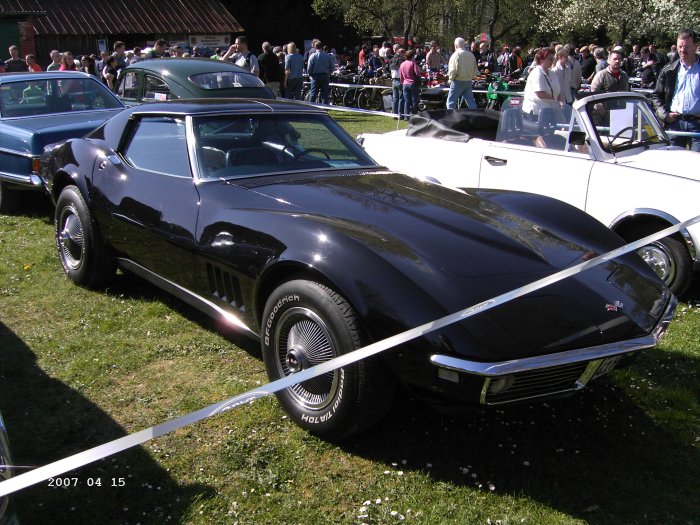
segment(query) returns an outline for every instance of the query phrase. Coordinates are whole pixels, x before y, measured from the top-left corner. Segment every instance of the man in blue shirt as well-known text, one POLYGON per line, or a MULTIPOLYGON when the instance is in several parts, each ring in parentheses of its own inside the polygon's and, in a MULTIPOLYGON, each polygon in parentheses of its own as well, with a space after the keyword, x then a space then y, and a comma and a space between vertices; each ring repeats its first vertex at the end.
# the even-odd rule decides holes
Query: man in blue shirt
POLYGON ((330 75, 333 69, 333 63, 329 54, 324 51, 321 41, 315 43, 316 52, 310 55, 308 65, 308 72, 311 79, 309 97, 310 102, 316 102, 317 95, 320 95, 320 102, 323 104, 329 104, 330 79, 330 75))
POLYGON ((682 147, 690 147, 693 151, 700 152, 700 63, 696 54, 697 46, 697 38, 695 32, 691 30, 684 30, 679 33, 677 41, 677 51, 680 58, 664 67, 659 76, 652 98, 658 116, 667 126, 669 130, 695 133, 699 135, 694 137, 688 136, 672 137, 673 144, 682 147))

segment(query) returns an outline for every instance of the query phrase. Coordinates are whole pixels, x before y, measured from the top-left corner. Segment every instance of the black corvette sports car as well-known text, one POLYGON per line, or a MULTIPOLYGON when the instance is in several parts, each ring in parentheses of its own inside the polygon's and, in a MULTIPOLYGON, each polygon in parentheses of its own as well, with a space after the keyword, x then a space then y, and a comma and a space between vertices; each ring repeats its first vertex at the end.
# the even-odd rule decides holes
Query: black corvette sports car
MULTIPOLYGON (((118 265, 260 340, 269 379, 277 379, 536 280, 623 244, 620 238, 586 214, 566 204, 541 196, 514 192, 482 190, 463 193, 388 171, 374 162, 324 111, 285 101, 240 100, 224 102, 214 100, 145 105, 124 110, 84 138, 62 142, 43 155, 41 172, 56 206, 55 219, 58 254, 67 276, 81 286, 99 286, 111 279, 118 265)), ((430 401, 493 405, 565 395, 621 364, 639 350, 654 346, 672 316, 676 300, 640 257, 630 254, 361 362, 296 385, 278 394, 278 400, 299 425, 327 438, 342 438, 367 428, 387 412, 397 380, 430 401)))

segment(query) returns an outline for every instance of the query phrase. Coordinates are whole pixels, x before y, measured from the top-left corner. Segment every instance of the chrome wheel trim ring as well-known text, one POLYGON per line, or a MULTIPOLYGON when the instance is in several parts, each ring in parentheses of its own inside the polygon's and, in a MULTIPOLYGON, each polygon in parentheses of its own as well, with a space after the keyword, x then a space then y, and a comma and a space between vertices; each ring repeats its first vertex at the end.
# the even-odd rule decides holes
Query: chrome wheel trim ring
MULTIPOLYGON (((274 335, 274 342, 276 366, 281 376, 286 376, 329 360, 337 356, 328 327, 321 317, 308 308, 293 307, 281 314, 274 335)), ((338 390, 343 371, 337 370, 293 386, 287 389, 296 403, 307 410, 320 411, 326 409, 333 401, 338 390)))
POLYGON ((59 220, 58 242, 62 258, 67 267, 73 270, 79 269, 82 264, 84 249, 84 240, 82 224, 76 210, 73 206, 67 206, 62 211, 59 220))
POLYGON ((642 258, 653 270, 657 275, 661 279, 668 285, 673 282, 676 277, 677 271, 676 266, 676 262, 669 250, 661 243, 655 242, 639 249, 637 252, 642 258))

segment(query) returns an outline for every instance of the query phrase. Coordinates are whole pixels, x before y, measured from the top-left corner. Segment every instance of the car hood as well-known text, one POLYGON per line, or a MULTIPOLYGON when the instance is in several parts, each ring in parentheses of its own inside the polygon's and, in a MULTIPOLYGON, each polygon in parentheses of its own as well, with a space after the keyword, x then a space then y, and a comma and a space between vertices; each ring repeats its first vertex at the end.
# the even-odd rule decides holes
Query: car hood
MULTIPOLYGON (((296 181, 289 175, 231 183, 231 190, 240 185, 253 192, 245 197, 247 220, 261 228, 270 221, 269 213, 275 213, 276 234, 281 229, 295 232, 277 238, 306 263, 320 269, 341 260, 344 266, 356 264, 366 272, 380 272, 387 281, 394 278, 386 265, 395 269, 402 278, 400 290, 415 299, 400 302, 413 305, 401 317, 409 328, 535 281, 571 265, 624 244, 622 240, 585 213, 563 203, 539 195, 491 190, 463 193, 396 173, 376 171, 362 174, 328 175, 300 175, 296 181), (362 249, 373 252, 374 257, 358 256, 362 249), (298 232, 309 232, 314 240, 308 239, 298 232)), ((664 304, 663 285, 638 256, 631 255, 604 264, 462 323, 447 332, 457 354, 508 359, 636 337, 651 332, 664 304)), ((380 299, 384 316, 403 309, 403 305, 388 306, 380 299)), ((229 199, 219 185, 210 190, 223 204, 229 199)), ((355 282, 365 283, 365 276, 355 276, 355 282)), ((362 283, 368 294, 374 293, 362 283)), ((401 320, 392 318, 388 325, 401 320)))
POLYGON ((41 154, 45 146, 71 138, 80 137, 93 130, 122 109, 122 108, 112 110, 84 111, 49 115, 13 120, 8 120, 3 123, 6 127, 13 129, 11 133, 2 133, 2 147, 15 151, 32 154, 41 154))
POLYGON ((651 171, 668 174, 693 180, 700 181, 700 174, 699 170, 688 168, 697 164, 700 160, 700 155, 696 152, 668 146, 663 148, 651 149, 626 157, 618 157, 617 162, 618 164, 642 170, 651 171))
POLYGON ((462 193, 401 175, 384 172, 354 176, 335 176, 258 186, 255 191, 280 203, 286 203, 294 213, 307 214, 309 219, 332 225, 336 229, 356 238, 385 258, 389 258, 396 266, 406 261, 430 260, 434 265, 455 276, 472 278, 520 273, 541 273, 566 266, 580 258, 589 248, 551 234, 545 225, 532 223, 477 195, 462 193))

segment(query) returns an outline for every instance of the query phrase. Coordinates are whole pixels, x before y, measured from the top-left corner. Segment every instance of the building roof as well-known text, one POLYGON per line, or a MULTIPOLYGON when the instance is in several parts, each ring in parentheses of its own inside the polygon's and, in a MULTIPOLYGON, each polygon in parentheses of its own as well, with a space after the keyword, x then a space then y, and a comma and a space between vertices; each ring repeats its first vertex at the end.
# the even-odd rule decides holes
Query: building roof
POLYGON ((39 15, 44 14, 45 11, 37 0, 5 0, 0 3, 0 17, 6 16, 25 15, 39 15))
POLYGON ((126 0, 110 0, 102 2, 91 0, 9 0, 0 2, 0 16, 20 14, 41 14, 34 21, 36 35, 133 34, 169 34, 178 33, 193 34, 230 33, 242 32, 243 28, 223 5, 219 0, 159 0, 155 2, 137 2, 126 0))

